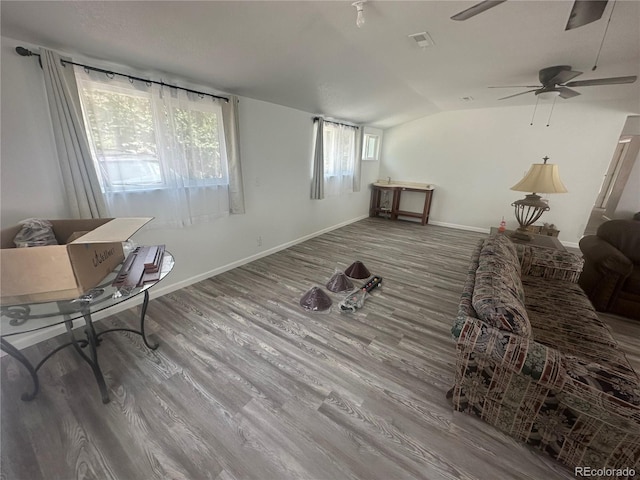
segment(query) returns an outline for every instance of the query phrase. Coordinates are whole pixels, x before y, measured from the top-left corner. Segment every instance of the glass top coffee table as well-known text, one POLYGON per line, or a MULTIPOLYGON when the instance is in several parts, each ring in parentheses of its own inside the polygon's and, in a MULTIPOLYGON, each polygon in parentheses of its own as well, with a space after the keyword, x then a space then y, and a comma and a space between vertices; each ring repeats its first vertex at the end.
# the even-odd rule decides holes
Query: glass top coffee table
MULTIPOLYGON (((556 237, 541 235, 531 234, 532 238, 530 241, 512 237, 511 234, 515 232, 511 230, 506 230, 502 233, 508 236, 513 243, 536 246, 537 247, 548 248, 563 251, 568 251, 556 237)), ((491 237, 499 233, 497 227, 491 227, 490 232, 491 237)))
POLYGON ((114 287, 112 284, 119 270, 120 265, 97 286, 78 299, 63 301, 15 305, 0 305, 0 349, 17 359, 30 373, 33 383, 32 390, 23 394, 21 398, 26 401, 32 400, 39 391, 38 371, 47 360, 64 348, 72 345, 83 360, 89 364, 97 381, 103 403, 109 402, 106 384, 99 365, 97 348, 104 334, 116 331, 125 331, 140 335, 148 348, 154 350, 159 347, 157 342, 150 343, 145 333, 144 324, 149 298, 149 289, 155 285, 170 273, 174 266, 174 257, 165 250, 158 280, 147 283, 140 287, 114 287), (20 351, 10 343, 9 339, 18 335, 45 329, 62 324, 66 327, 69 341, 50 352, 34 366, 20 351), (144 295, 141 309, 139 330, 127 328, 114 328, 96 332, 91 315, 132 299, 140 294, 144 295), (77 338, 73 330, 76 320, 84 320, 84 338, 77 338))

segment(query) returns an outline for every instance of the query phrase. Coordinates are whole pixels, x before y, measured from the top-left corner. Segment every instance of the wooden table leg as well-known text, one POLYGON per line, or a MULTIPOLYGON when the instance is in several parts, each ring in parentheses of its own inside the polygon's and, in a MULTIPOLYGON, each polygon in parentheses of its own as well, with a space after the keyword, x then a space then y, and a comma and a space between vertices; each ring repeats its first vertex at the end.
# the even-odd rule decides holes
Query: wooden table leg
POLYGON ((399 206, 400 204, 401 190, 397 188, 393 190, 393 197, 391 211, 391 220, 397 220, 398 216, 399 206))

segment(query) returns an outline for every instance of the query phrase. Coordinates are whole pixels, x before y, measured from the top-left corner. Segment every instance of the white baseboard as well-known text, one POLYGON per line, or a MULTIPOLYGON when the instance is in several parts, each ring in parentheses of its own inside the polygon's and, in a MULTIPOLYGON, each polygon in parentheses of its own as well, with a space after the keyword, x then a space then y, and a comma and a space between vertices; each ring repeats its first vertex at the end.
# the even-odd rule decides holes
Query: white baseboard
POLYGON ((443 222, 429 220, 430 225, 440 226, 457 229, 476 232, 481 233, 489 233, 490 229, 488 228, 476 227, 443 222))
POLYGON ((250 256, 189 278, 175 284, 168 285, 154 290, 156 294, 154 296, 160 296, 209 278, 213 277, 228 271, 285 249, 315 237, 369 217, 367 214, 340 223, 290 241, 250 256))
MULTIPOLYGON (((312 238, 361 220, 370 216, 366 214, 340 223, 284 243, 253 255, 175 283, 160 284, 160 286, 149 291, 151 298, 156 298, 233 269, 303 242, 312 238)), ((56 325, 45 329, 14 336, 11 340, 11 344, 18 349, 22 349, 66 332, 65 325, 56 325)), ((143 295, 139 295, 129 301, 124 302, 92 315, 92 321, 98 321, 109 316, 137 306, 143 302, 143 295)))
MULTIPOLYGON (((477 227, 455 224, 444 222, 433 221, 429 221, 429 224, 438 226, 442 226, 452 228, 469 231, 472 231, 480 233, 489 233, 491 229, 487 228, 477 227)), ((572 248, 579 248, 578 242, 560 241, 564 246, 572 248)))

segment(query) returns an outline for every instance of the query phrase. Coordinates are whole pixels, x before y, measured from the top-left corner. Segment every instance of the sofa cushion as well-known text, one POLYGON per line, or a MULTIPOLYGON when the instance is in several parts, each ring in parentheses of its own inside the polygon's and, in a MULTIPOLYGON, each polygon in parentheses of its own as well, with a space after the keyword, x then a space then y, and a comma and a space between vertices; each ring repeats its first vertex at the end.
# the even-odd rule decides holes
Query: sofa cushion
POLYGON ((540 277, 556 279, 576 283, 583 268, 584 262, 582 256, 574 253, 547 248, 542 248, 519 244, 515 247, 521 260, 521 275, 524 276, 528 275, 540 277))
POLYGON ((509 262, 516 270, 519 275, 521 272, 520 267, 520 263, 517 250, 515 245, 505 234, 497 234, 486 239, 483 246, 482 253, 486 255, 488 254, 502 257, 505 261, 509 262))
POLYGON ((478 267, 476 273, 472 302, 473 306, 479 318, 491 326, 527 337, 532 333, 524 303, 524 290, 521 283, 515 249, 512 254, 503 241, 496 242, 491 238, 486 240, 480 255, 478 267))
POLYGON ((526 296, 526 307, 535 341, 557 350, 564 354, 580 357, 590 362, 596 362, 611 372, 631 378, 636 378, 635 372, 630 368, 629 363, 613 337, 607 324, 599 318, 585 294, 578 285, 558 280, 527 276, 523 276, 522 280, 526 296))

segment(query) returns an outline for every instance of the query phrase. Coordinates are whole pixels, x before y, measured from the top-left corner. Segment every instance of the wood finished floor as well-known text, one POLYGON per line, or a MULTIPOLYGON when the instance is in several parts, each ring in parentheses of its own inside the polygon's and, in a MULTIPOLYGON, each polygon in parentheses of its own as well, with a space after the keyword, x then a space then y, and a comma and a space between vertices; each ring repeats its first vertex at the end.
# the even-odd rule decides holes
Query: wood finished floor
MULTIPOLYGON (((474 417, 454 412, 444 396, 453 379, 454 347, 449 331, 455 313, 471 250, 483 235, 435 226, 368 218, 150 302, 146 327, 161 344, 157 351, 148 351, 137 336, 117 332, 105 336, 99 351, 112 401, 103 406, 90 370, 71 349, 64 349, 41 369, 41 391, 33 402, 22 402, 19 397, 28 384, 28 376, 20 365, 8 356, 1 359, 1 479, 261 479, 569 479, 575 476, 560 464, 498 432, 474 417), (338 313, 336 295, 331 313, 304 313, 297 301, 313 285, 324 285, 336 268, 344 269, 356 258, 384 279, 382 288, 374 292, 363 309, 352 315, 338 313)), ((608 316, 615 334, 637 370, 640 365, 640 323, 608 316)), ((136 313, 132 309, 99 322, 98 328, 136 323, 136 313)), ((58 337, 25 350, 34 361, 63 340, 58 337)))

